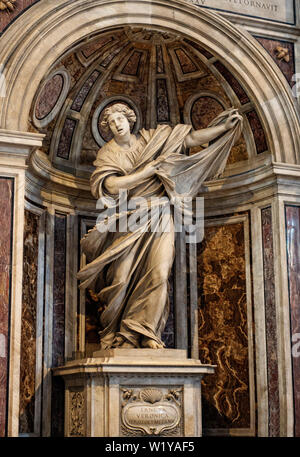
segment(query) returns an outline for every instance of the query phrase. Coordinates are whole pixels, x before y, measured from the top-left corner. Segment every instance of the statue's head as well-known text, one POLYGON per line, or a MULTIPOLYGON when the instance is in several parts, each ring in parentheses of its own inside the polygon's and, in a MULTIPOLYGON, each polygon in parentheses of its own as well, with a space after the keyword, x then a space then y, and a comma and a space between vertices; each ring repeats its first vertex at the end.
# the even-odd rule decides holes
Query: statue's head
POLYGON ((103 117, 101 123, 101 125, 106 132, 111 131, 115 136, 116 132, 117 134, 115 125, 111 121, 119 119, 119 123, 128 124, 128 127, 131 131, 136 121, 136 117, 135 112, 126 105, 121 103, 116 103, 110 106, 104 110, 103 117))

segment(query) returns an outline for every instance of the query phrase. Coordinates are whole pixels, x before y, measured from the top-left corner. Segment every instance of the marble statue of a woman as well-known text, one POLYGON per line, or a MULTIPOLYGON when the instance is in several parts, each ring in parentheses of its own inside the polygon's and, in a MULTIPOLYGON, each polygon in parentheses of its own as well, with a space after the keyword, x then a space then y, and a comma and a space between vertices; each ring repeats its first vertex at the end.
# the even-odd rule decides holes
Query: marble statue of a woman
POLYGON ((241 134, 242 128, 242 118, 236 109, 224 111, 208 128, 196 131, 189 125, 177 125, 174 129, 167 125, 160 125, 154 130, 141 130, 138 137, 130 133, 136 119, 134 112, 125 105, 118 103, 107 108, 104 113, 102 125, 110 128, 114 138, 101 148, 94 163, 96 168, 91 177, 91 191, 94 197, 101 200, 107 208, 115 209, 114 218, 120 222, 125 217, 132 217, 137 209, 120 210, 120 190, 127 192, 129 201, 142 196, 146 202, 142 211, 149 217, 141 217, 144 221, 131 230, 103 230, 96 226, 81 241, 83 251, 86 255, 87 265, 78 272, 78 277, 81 281, 80 288, 93 288, 105 310, 100 315, 101 332, 99 332, 101 349, 107 349, 112 347, 131 348, 164 348, 161 338, 169 313, 168 292, 168 279, 174 258, 174 226, 171 212, 169 215, 169 230, 162 230, 160 217, 152 223, 150 203, 154 197, 167 197, 171 202, 183 196, 195 197, 205 180, 220 175, 224 169, 231 149, 241 134), (212 142, 206 149, 190 156, 181 153, 186 149, 201 145, 212 142))

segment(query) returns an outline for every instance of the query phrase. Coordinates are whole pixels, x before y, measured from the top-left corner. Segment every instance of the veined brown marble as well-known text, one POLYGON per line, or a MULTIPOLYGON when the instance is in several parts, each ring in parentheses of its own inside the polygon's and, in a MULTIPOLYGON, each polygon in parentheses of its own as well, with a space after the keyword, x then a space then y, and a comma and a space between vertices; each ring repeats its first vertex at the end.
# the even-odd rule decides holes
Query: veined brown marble
POLYGON ((295 69, 295 54, 294 43, 285 41, 281 41, 274 39, 255 36, 255 37, 259 42, 267 51, 271 56, 282 72, 291 86, 295 85, 295 81, 293 81, 293 77, 296 72, 295 69), (276 50, 279 46, 280 47, 287 50, 288 61, 282 58, 278 58, 278 54, 276 50))
POLYGON ((242 105, 246 104, 246 103, 250 102, 250 100, 247 94, 244 89, 239 82, 225 66, 219 61, 218 61, 214 63, 214 65, 221 74, 230 85, 240 101, 242 105))
POLYGON ((81 109, 92 87, 101 73, 99 71, 95 70, 88 78, 83 85, 80 90, 72 104, 71 109, 77 111, 78 113, 81 109))
POLYGON ((245 251, 244 228, 243 222, 225 225, 205 228, 205 237, 203 242, 197 246, 198 252, 198 294, 199 324, 199 357, 203 363, 217 365, 216 371, 214 375, 204 378, 203 385, 203 427, 207 429, 250 428, 249 365, 248 350, 245 251))
POLYGON ((86 58, 88 58, 94 54, 102 48, 109 43, 113 41, 113 37, 104 37, 101 39, 99 39, 89 44, 83 48, 82 52, 86 58))
POLYGON ((175 53, 181 68, 183 74, 187 74, 192 73, 197 71, 197 68, 195 64, 192 60, 190 56, 188 56, 185 50, 181 48, 177 48, 179 49, 175 49, 175 53))
POLYGON ((184 41, 189 44, 194 48, 200 52, 202 54, 208 59, 215 57, 213 55, 201 46, 196 42, 194 42, 186 38, 184 38, 184 41))
POLYGON ((57 156, 64 159, 68 160, 70 154, 70 150, 74 133, 77 123, 77 121, 73 119, 67 118, 64 125, 59 143, 57 152, 57 156))
MULTIPOLYGON (((290 304, 291 329, 292 335, 300 334, 300 254, 299 250, 300 242, 300 206, 286 206, 287 245, 288 263, 289 290, 290 304)), ((300 437, 300 360, 299 351, 293 351, 292 363, 293 367, 294 406, 294 424, 295 436, 300 437)))
POLYGON ((157 114, 157 121, 158 123, 163 122, 168 122, 170 119, 170 109, 168 95, 166 79, 157 79, 156 82, 156 96, 157 102, 156 100, 157 114))
POLYGON ((258 115, 256 111, 252 110, 246 114, 247 117, 251 128, 252 130, 256 146, 257 154, 263 153, 264 152, 268 150, 268 146, 267 141, 264 130, 258 115))
MULTIPOLYGON (((208 96, 204 96, 197 99, 192 106, 191 111, 191 118, 192 124, 194 129, 198 129, 207 128, 211 121, 219 115, 224 109, 220 102, 213 98, 208 96)), ((227 164, 231 164, 248 159, 248 156, 246 144, 243 134, 239 139, 236 145, 232 148, 227 164)), ((191 153, 196 153, 203 148, 200 147, 192 149, 191 153)))
POLYGON ((166 326, 162 335, 162 340, 167 348, 175 348, 175 327, 174 304, 174 265, 169 276, 169 300, 170 310, 166 325, 166 326))
POLYGON ((268 386, 269 421, 269 436, 280 436, 280 408, 279 389, 278 368, 277 345, 276 312, 275 300, 274 265, 273 237, 272 222, 272 211, 270 207, 262 210, 262 230, 263 250, 264 272, 265 313, 266 323, 267 360, 268 386))
POLYGON ((57 74, 47 82, 43 90, 40 94, 37 101, 36 110, 36 118, 40 120, 44 119, 52 110, 57 102, 60 96, 63 86, 64 82, 63 77, 59 74, 57 74))
MULTIPOLYGON (((55 217, 54 236, 54 275, 53 298, 53 335, 52 358, 52 367, 60 366, 64 364, 65 332, 65 304, 66 270, 66 215, 62 214, 56 213, 55 217)), ((53 377, 52 382, 51 425, 51 432, 52 436, 63 436, 64 418, 64 389, 61 379, 53 377)))
POLYGON ((191 116, 192 124, 194 129, 199 129, 206 128, 213 119, 217 117, 224 109, 222 105, 216 100, 211 97, 207 96, 203 96, 198 98, 193 104, 191 111, 191 116))
POLYGON ((162 47, 159 45, 157 45, 156 48, 156 73, 158 74, 162 74, 165 72, 165 68, 162 51, 162 47))
POLYGON ((7 419, 6 415, 7 405, 7 395, 9 366, 8 365, 9 332, 10 308, 10 292, 11 270, 11 252, 12 230, 13 200, 13 188, 14 184, 13 179, 0 178, 0 208, 1 220, 0 245, 0 334, 0 437, 4 437, 6 432, 7 419))
POLYGON ((140 51, 134 51, 123 68, 121 72, 123 74, 133 76, 137 76, 139 71, 140 61, 141 63, 142 52, 140 51))
POLYGON ((34 433, 34 428, 35 387, 36 367, 36 335, 37 295, 38 252, 39 246, 39 216, 25 209, 24 243, 23 266, 23 289, 22 312, 21 343, 20 383, 20 402, 19 429, 20 433, 34 433))

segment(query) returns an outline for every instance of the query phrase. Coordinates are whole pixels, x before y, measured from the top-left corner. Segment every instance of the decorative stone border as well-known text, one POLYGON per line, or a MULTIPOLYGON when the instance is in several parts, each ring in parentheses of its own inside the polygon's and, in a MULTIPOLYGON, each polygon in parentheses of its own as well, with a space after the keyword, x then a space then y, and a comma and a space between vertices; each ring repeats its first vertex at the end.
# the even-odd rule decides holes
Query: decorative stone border
POLYGON ((33 119, 34 125, 38 128, 42 128, 46 126, 54 119, 61 109, 69 91, 70 86, 71 82, 71 78, 67 70, 63 68, 60 68, 53 72, 49 76, 43 83, 39 91, 38 91, 33 111, 33 119), (48 82, 57 75, 61 75, 63 79, 63 83, 61 92, 56 101, 55 105, 48 114, 44 117, 40 119, 36 116, 37 105, 39 101, 39 98, 46 86, 48 82))

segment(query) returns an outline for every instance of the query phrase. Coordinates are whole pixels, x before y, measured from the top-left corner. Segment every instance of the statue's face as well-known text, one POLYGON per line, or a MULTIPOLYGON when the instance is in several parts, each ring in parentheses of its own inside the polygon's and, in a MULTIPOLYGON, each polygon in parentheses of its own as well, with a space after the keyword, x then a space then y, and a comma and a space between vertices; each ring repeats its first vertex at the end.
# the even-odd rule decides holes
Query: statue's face
POLYGON ((112 114, 111 114, 108 119, 108 124, 112 133, 113 133, 113 136, 121 137, 125 135, 130 132, 130 125, 126 116, 121 113, 117 112, 112 114))

